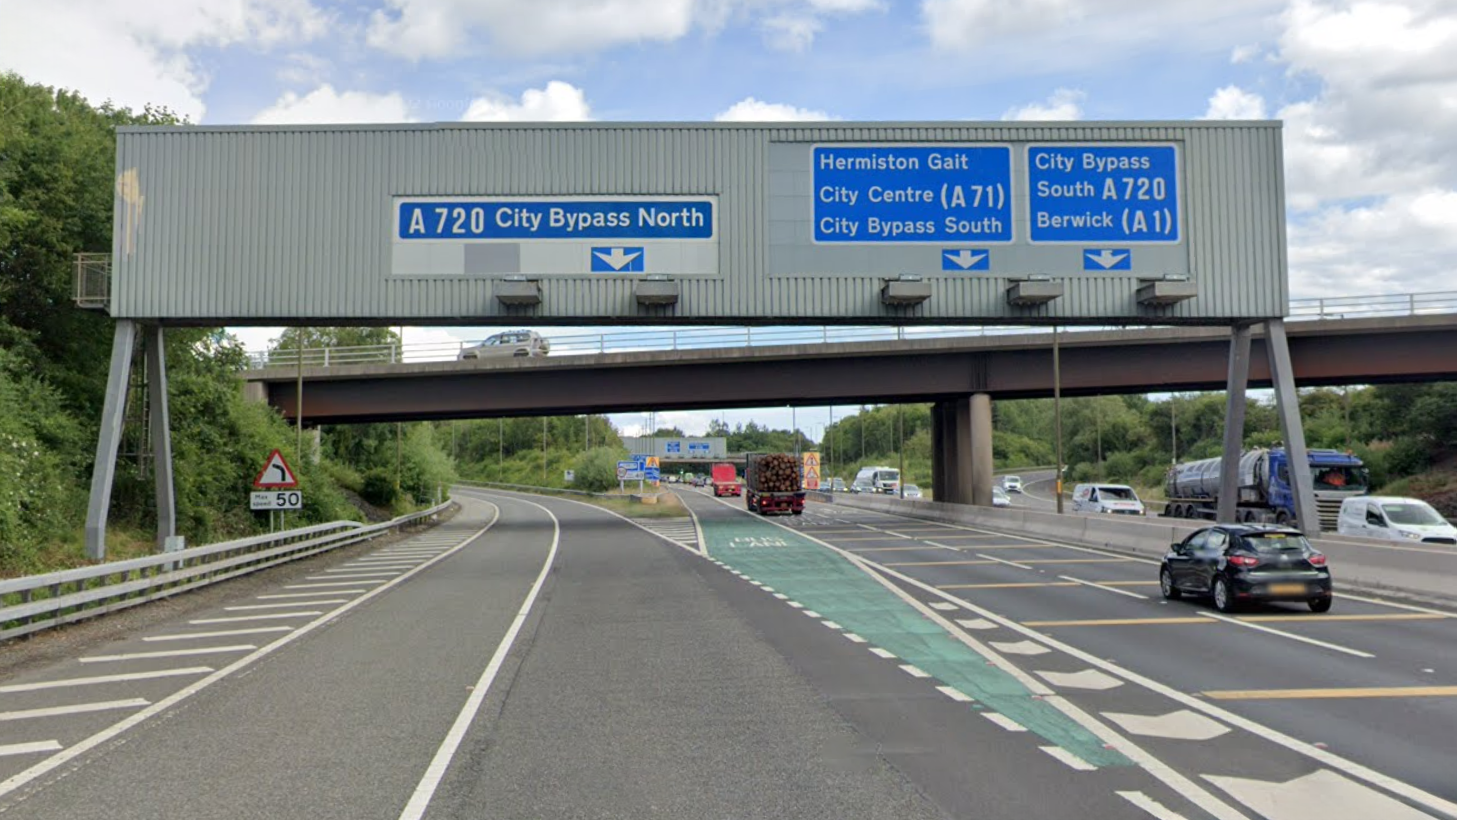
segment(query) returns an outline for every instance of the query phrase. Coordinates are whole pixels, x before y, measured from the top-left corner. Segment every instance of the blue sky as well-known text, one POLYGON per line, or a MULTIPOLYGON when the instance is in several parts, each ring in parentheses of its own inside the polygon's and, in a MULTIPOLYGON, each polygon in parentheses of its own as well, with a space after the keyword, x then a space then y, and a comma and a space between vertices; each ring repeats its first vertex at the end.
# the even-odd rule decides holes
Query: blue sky
MULTIPOLYGON (((1457 7, 1449 0, 623 0, 148 0, 0 0, 0 69, 130 107, 161 103, 199 123, 497 120, 631 120, 794 119, 907 120, 1275 118, 1285 122, 1286 178, 1293 297, 1457 290, 1457 57, 1457 7)), ((410 328, 407 343, 481 337, 489 331, 410 328)), ((663 415, 663 421, 701 430, 709 414, 663 415)), ((786 425, 787 410, 727 415, 786 425)), ((268 328, 239 332, 251 348, 267 343, 268 328)))

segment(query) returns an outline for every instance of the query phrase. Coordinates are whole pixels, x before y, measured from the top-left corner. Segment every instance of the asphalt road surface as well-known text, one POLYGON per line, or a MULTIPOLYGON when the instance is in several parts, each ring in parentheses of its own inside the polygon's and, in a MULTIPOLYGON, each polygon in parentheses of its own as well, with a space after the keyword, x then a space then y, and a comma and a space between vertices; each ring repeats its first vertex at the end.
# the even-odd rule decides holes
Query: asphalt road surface
POLYGON ((0 815, 30 818, 987 818, 1386 820, 1457 817, 1455 628, 1449 613, 1342 597, 1325 617, 1275 607, 1226 619, 1202 603, 1159 601, 1153 567, 1134 559, 1027 538, 815 503, 803 516, 765 519, 691 489, 680 490, 694 517, 633 523, 575 501, 460 489, 461 512, 447 523, 386 546, 356 551, 162 618, 103 641, 64 643, 41 660, 0 673, 0 815))

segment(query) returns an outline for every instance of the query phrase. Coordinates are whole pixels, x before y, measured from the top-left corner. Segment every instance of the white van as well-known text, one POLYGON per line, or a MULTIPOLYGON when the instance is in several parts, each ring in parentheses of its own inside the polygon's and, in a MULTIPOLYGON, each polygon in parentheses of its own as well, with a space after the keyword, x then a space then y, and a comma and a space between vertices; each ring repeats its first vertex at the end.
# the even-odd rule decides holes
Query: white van
POLYGON ((1360 536, 1401 542, 1405 541, 1457 545, 1457 530, 1428 504, 1418 499, 1386 496, 1358 496, 1343 500, 1338 520, 1337 533, 1344 535, 1360 536))
POLYGON ((894 494, 898 492, 900 485, 900 475, 897 469, 885 466, 872 466, 860 469, 851 485, 851 491, 855 493, 873 493, 894 494))
POLYGON ((1073 494, 1073 511, 1078 512, 1121 514, 1144 516, 1145 507, 1131 486, 1116 484, 1077 484, 1073 494))

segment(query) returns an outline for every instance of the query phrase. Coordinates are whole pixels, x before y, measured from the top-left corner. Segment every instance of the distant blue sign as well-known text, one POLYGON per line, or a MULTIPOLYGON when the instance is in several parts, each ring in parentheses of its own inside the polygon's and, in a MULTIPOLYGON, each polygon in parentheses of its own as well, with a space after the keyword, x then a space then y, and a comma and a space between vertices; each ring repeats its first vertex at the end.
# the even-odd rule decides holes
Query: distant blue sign
POLYGON ((706 442, 689 442, 688 447, 690 454, 707 454, 710 450, 710 444, 706 442))
POLYGON ((643 470, 645 480, 652 482, 656 482, 661 480, 660 467, 654 467, 650 466, 643 470))
POLYGON ((629 199, 622 200, 473 198, 450 200, 399 200, 397 215, 397 237, 402 240, 532 240, 555 239, 595 240, 601 239, 654 240, 713 239, 715 234, 714 200, 709 198, 629 199))
POLYGON ((1181 226, 1178 153, 1174 145, 1054 145, 1032 145, 1027 148, 1029 223, 1029 241, 1080 243, 1175 243, 1181 241, 1181 226))
POLYGON ((985 271, 990 269, 990 253, 987 249, 979 248, 963 248, 959 249, 942 249, 942 270, 949 271, 985 271))
POLYGON ((682 442, 677 440, 672 440, 665 443, 665 452, 671 454, 681 454, 682 448, 682 442))
POLYGON ((812 166, 814 237, 815 243, 902 243, 1009 242, 1013 240, 1011 148, 1005 145, 881 145, 821 145, 813 147, 812 166))
POLYGON ((1132 252, 1126 248, 1120 248, 1114 249, 1104 248, 1102 249, 1084 249, 1083 254, 1083 269, 1089 271, 1114 270, 1131 270, 1132 252))
POLYGON ((592 257, 590 271, 595 272, 644 272, 645 252, 642 246, 636 247, 591 247, 592 257))

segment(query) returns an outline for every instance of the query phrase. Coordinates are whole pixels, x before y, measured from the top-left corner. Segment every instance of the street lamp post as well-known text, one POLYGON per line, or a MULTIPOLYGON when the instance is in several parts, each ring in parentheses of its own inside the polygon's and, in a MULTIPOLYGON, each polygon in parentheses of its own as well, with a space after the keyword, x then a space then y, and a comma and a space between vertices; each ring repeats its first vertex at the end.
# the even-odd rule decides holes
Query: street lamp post
POLYGON ((1052 337, 1053 345, 1053 362, 1054 412, 1056 513, 1060 514, 1064 513, 1063 492, 1063 446, 1060 396, 1060 352, 1058 327, 1054 324, 1052 337))

